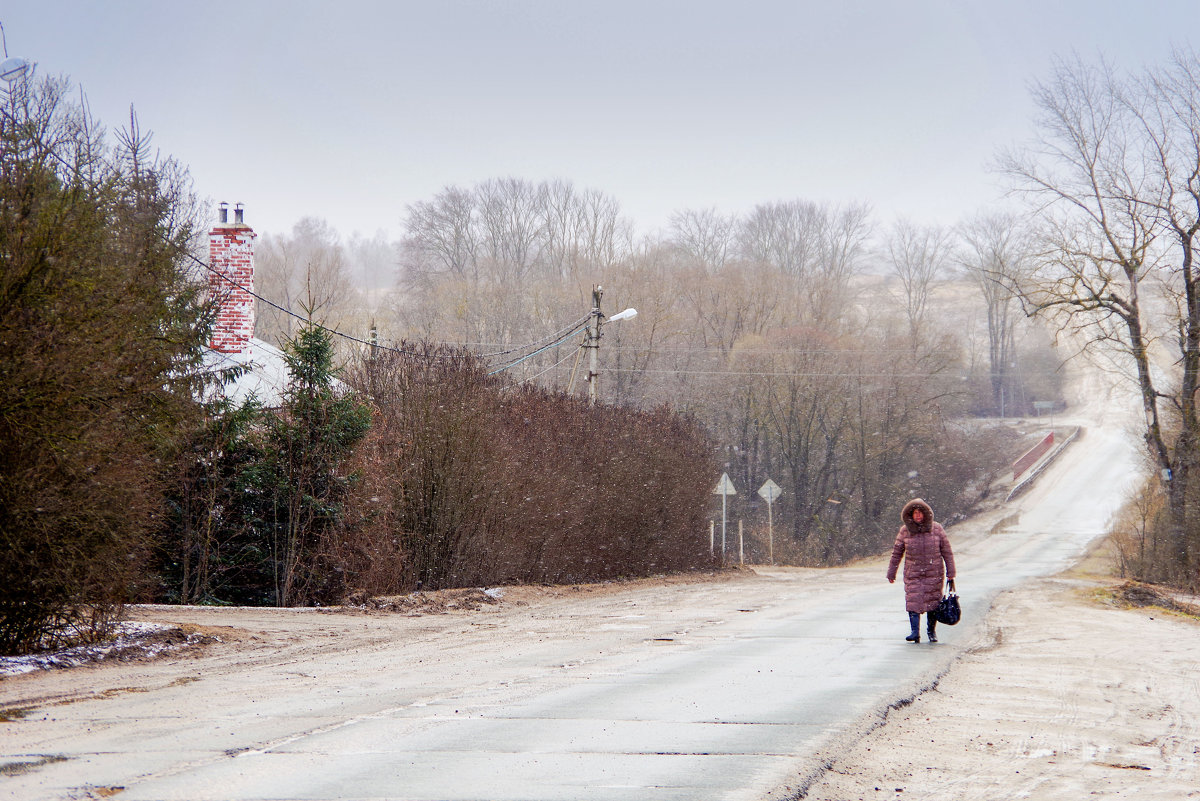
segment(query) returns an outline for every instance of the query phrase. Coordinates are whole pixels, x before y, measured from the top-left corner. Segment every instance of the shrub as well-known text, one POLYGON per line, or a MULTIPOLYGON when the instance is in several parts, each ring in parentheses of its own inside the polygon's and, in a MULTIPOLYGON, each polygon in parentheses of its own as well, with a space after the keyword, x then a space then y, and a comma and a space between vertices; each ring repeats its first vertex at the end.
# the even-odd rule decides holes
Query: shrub
POLYGON ((417 357, 382 350, 363 362, 350 380, 374 400, 377 421, 362 453, 366 515, 361 522, 354 572, 367 592, 426 589, 498 583, 591 581, 710 566, 704 511, 714 465, 708 440, 694 422, 666 409, 642 411, 602 405, 593 407, 562 393, 508 384, 466 353, 428 346, 404 347, 417 357))

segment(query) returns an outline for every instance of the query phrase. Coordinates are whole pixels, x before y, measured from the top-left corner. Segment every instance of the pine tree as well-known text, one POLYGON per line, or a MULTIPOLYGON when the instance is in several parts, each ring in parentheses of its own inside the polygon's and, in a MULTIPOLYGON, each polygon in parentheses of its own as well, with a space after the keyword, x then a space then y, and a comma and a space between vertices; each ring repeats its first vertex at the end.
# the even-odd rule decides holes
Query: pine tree
POLYGON ((48 78, 36 84, 19 83, 0 97, 0 508, 0 651, 13 653, 101 635, 140 581, 149 538, 161 515, 164 481, 178 422, 191 411, 191 380, 205 339, 200 289, 189 282, 185 258, 195 215, 186 174, 175 162, 149 157, 135 117, 113 144, 82 108, 67 101, 68 84, 48 78))

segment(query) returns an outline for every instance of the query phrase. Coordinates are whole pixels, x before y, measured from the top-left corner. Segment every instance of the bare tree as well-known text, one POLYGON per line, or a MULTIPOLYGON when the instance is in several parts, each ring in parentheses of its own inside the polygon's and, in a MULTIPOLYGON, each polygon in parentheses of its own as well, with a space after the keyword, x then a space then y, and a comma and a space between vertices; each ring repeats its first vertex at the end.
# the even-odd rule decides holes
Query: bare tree
POLYGON ((900 280, 904 296, 904 304, 911 337, 915 343, 918 339, 928 303, 931 286, 935 280, 944 270, 950 246, 950 233, 938 226, 920 226, 904 219, 898 219, 894 225, 886 244, 893 270, 900 280))
POLYGON ((620 205, 615 198, 596 190, 577 191, 569 181, 555 181, 541 185, 539 189, 543 262, 546 277, 588 283, 589 275, 609 268, 628 256, 632 248, 632 229, 629 221, 621 217, 620 205))
POLYGON ((980 216, 963 225, 961 229, 963 248, 959 256, 959 263, 978 288, 984 300, 987 318, 989 371, 994 410, 1003 417, 1006 412, 1006 399, 1011 397, 1016 347, 1015 331, 1021 316, 1017 302, 1017 287, 1021 286, 1028 268, 1028 235, 1014 216, 1005 214, 980 216))
POLYGON ((406 235, 401 245, 402 281, 408 289, 445 279, 507 285, 511 288, 528 281, 567 280, 588 288, 598 273, 611 267, 632 254, 632 224, 621 216, 620 205, 614 198, 596 190, 578 190, 568 181, 535 183, 515 178, 489 179, 469 190, 449 186, 431 201, 410 205, 405 222, 406 235))
POLYGON ((737 218, 733 215, 723 215, 711 208, 700 210, 688 209, 672 214, 669 223, 671 244, 687 257, 708 271, 719 271, 725 266, 734 247, 734 239, 737 228, 737 218))
POLYGON ((613 267, 630 256, 633 251, 633 224, 629 219, 622 216, 620 204, 616 199, 600 191, 588 189, 581 194, 581 201, 583 209, 581 235, 581 250, 589 264, 606 268, 613 267))
POLYGON ((407 236, 402 244, 403 264, 410 276, 445 273, 460 278, 477 278, 480 244, 475 226, 476 202, 472 192, 455 187, 447 187, 432 200, 409 205, 405 225, 407 236))
POLYGON ((820 241, 822 257, 817 266, 817 272, 832 283, 843 289, 857 270, 874 231, 870 206, 864 203, 855 203, 840 207, 829 207, 826 211, 827 218, 820 241))
POLYGON ((752 263, 769 266, 799 279, 820 278, 813 286, 807 306, 817 319, 836 320, 841 314, 850 280, 858 267, 872 232, 869 207, 859 204, 841 208, 804 201, 790 201, 757 206, 740 224, 737 237, 739 254, 752 263))
POLYGON ((1038 208, 1044 242, 1034 274, 1022 290, 1031 311, 1054 315, 1091 348, 1118 354, 1134 369, 1146 416, 1145 441, 1166 481, 1172 545, 1170 578, 1193 587, 1200 584, 1200 530, 1191 499, 1194 474, 1200 460, 1200 430, 1195 397, 1200 385, 1200 288, 1194 253, 1200 228, 1200 72, 1195 53, 1176 53, 1170 65, 1135 78, 1118 77, 1108 64, 1090 65, 1078 58, 1060 63, 1051 79, 1035 87, 1034 98, 1040 111, 1038 142, 1026 150, 1004 156, 1002 165, 1038 208), (1161 320, 1150 314, 1150 289, 1157 284, 1168 288, 1175 303, 1175 321, 1161 320), (1152 346, 1170 336, 1178 351, 1177 367, 1167 377, 1152 364, 1152 346))
POLYGON ((690 309, 698 339, 703 346, 727 355, 739 340, 748 335, 760 335, 781 322, 779 314, 789 287, 794 284, 794 280, 763 269, 742 265, 737 268, 728 268, 719 276, 711 276, 696 268, 678 285, 681 297, 690 309))
MULTIPOLYGON (((260 293, 266 298, 284 309, 323 325, 336 328, 347 313, 347 304, 353 294, 347 269, 345 254, 337 233, 327 221, 307 216, 296 223, 290 235, 280 236, 265 235, 256 257, 256 276, 260 293)), ((278 345, 284 344, 294 336, 300 322, 298 318, 265 304, 260 304, 257 310, 255 329, 257 336, 278 345)))
POLYGON ((827 221, 827 215, 817 204, 804 201, 792 201, 758 205, 742 222, 738 231, 739 255, 752 262, 767 265, 793 276, 806 276, 820 259, 820 240, 827 221))
POLYGON ((521 179, 505 178, 486 181, 476 189, 476 205, 484 254, 493 279, 499 282, 523 281, 536 269, 542 256, 543 233, 542 210, 544 193, 539 187, 521 179))

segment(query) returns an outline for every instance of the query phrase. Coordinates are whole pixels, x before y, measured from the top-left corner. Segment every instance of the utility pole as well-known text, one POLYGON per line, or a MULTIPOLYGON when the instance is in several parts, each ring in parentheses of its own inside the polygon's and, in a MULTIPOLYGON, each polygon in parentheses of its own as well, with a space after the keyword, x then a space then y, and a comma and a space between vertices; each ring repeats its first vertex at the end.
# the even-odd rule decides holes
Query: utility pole
MULTIPOLYGON (((605 318, 600 308, 603 291, 602 286, 594 285, 592 290, 593 304, 590 314, 593 320, 586 329, 583 343, 580 347, 589 351, 587 382, 589 386, 588 393, 589 405, 595 406, 597 399, 597 381, 599 373, 598 353, 601 334, 601 326, 605 318)), ((611 322, 631 319, 637 316, 637 309, 628 308, 607 319, 611 322)), ((567 388, 568 394, 572 392, 580 361, 578 354, 567 388)))
POLYGON ((602 286, 594 285, 592 290, 593 306, 591 313, 593 320, 592 324, 587 330, 587 336, 583 347, 589 348, 589 365, 587 379, 589 388, 588 393, 589 405, 594 406, 597 400, 598 354, 602 321, 604 316, 600 308, 603 291, 602 286))

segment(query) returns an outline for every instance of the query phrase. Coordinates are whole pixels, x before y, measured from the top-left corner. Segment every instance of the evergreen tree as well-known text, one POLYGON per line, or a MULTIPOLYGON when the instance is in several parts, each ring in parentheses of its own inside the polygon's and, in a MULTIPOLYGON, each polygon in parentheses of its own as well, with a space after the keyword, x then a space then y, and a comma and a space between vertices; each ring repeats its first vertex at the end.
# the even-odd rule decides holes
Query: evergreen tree
POLYGON ((332 598, 340 589, 336 567, 324 561, 330 538, 339 535, 353 477, 344 472, 344 465, 371 425, 370 409, 336 381, 331 336, 323 329, 307 323, 284 349, 291 374, 283 408, 272 418, 269 429, 270 458, 273 462, 274 484, 269 518, 275 602, 283 606, 332 598))
POLYGON ((186 173, 174 162, 148 156, 136 120, 112 142, 80 106, 69 103, 66 82, 47 78, 38 83, 18 82, 0 96, 0 652, 19 652, 102 635, 122 605, 138 588, 150 534, 159 524, 165 479, 178 422, 191 412, 192 377, 205 339, 200 288, 189 282, 185 258, 196 215, 186 173))
POLYGON ((371 424, 370 409, 336 379, 330 334, 315 325, 305 324, 284 349, 291 376, 281 408, 265 410, 255 399, 238 406, 226 400, 215 400, 205 406, 206 421, 188 440, 177 483, 170 493, 172 513, 162 539, 160 561, 165 599, 187 603, 232 603, 248 605, 295 605, 339 600, 345 573, 335 557, 355 476, 346 469, 349 458, 371 424))

